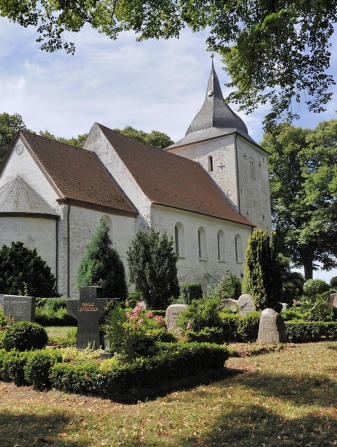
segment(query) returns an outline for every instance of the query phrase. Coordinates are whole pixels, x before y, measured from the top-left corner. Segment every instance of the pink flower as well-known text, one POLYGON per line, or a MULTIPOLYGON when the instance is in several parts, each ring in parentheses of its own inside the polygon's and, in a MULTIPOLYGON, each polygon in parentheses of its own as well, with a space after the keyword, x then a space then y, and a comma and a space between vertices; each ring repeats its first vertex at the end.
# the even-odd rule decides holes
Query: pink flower
POLYGON ((164 320, 162 316, 157 315, 156 314, 154 318, 156 322, 159 325, 164 325, 164 320))
POLYGON ((131 312, 126 312, 125 315, 128 319, 129 318, 131 314, 129 313, 131 312))
POLYGON ((138 319, 137 326, 140 327, 143 322, 143 321, 141 318, 139 321, 138 319))
POLYGON ((137 315, 142 311, 142 307, 141 306, 137 306, 133 309, 132 313, 133 315, 137 315))
POLYGON ((131 315, 130 320, 130 321, 134 321, 137 317, 136 315, 131 315))
POLYGON ((148 318, 153 318, 153 313, 152 312, 148 312, 146 316, 148 318))
POLYGON ((186 330, 190 330, 191 328, 191 322, 190 321, 187 323, 186 330))

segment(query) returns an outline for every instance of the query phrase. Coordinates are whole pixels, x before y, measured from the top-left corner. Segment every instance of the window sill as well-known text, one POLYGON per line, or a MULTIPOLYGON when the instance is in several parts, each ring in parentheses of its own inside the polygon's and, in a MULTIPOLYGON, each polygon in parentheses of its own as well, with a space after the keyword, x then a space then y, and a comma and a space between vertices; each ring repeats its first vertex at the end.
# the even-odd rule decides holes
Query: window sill
POLYGON ((227 262, 224 260, 218 260, 219 263, 225 264, 227 262))
POLYGON ((202 262, 207 262, 208 260, 208 258, 199 258, 199 261, 202 262))

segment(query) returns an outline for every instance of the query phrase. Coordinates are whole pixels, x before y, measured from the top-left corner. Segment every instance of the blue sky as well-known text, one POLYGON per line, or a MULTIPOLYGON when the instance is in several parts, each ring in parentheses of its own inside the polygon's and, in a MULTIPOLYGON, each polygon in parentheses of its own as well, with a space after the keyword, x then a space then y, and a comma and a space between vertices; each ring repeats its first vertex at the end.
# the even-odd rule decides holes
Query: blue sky
MULTIPOLYGON (((88 132, 95 121, 113 128, 129 125, 146 131, 157 130, 165 132, 174 140, 180 139, 203 102, 210 68, 210 57, 206 50, 204 33, 194 34, 187 30, 183 32, 180 39, 137 42, 133 33, 125 33, 116 41, 112 41, 87 27, 78 34, 70 36, 77 45, 74 57, 63 52, 49 53, 42 52, 35 41, 36 35, 34 28, 25 29, 0 17, 0 112, 21 114, 27 126, 35 131, 48 130, 58 136, 69 137, 88 132)), ((314 127, 321 121, 336 118, 337 86, 332 100, 327 106, 327 111, 318 115, 308 112, 303 106, 298 109, 301 119, 294 124, 304 127, 314 127)), ((249 115, 239 113, 246 123, 250 134, 257 142, 261 141, 263 133, 262 120, 268 109, 264 108, 249 115)), ((221 85, 228 80, 222 66, 220 58, 215 54, 214 63, 221 85)), ((332 74, 337 72, 337 43, 335 35, 332 44, 332 74)), ((337 272, 316 273, 316 277, 328 279, 337 272)))

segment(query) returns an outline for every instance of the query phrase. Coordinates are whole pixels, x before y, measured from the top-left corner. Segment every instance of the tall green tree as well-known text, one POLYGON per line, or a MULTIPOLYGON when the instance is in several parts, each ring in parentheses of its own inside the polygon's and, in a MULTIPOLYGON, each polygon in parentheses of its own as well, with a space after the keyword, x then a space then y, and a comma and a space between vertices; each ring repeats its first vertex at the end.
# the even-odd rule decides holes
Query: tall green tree
POLYGON ((276 132, 264 134, 262 146, 271 153, 269 159, 270 183, 273 225, 283 241, 282 252, 291 259, 296 267, 304 267, 305 279, 311 279, 318 261, 324 270, 329 270, 337 266, 336 257, 337 251, 337 119, 320 123, 314 130, 298 128, 294 127, 287 123, 279 126, 276 132))
POLYGON ((186 26, 195 32, 205 30, 208 36, 206 42, 209 49, 218 52, 223 58, 225 68, 232 80, 229 85, 237 87, 228 97, 248 112, 268 102, 273 108, 266 121, 273 124, 277 118, 291 118, 297 115, 291 112, 292 102, 304 99, 310 111, 320 112, 331 97, 330 88, 334 81, 328 70, 330 63, 330 45, 337 17, 337 0, 279 0, 275 1, 255 0, 162 0, 156 2, 152 0, 81 0, 74 2, 47 0, 1 0, 0 5, 0 16, 6 17, 24 27, 35 26, 39 35, 42 50, 53 51, 63 48, 69 52, 74 52, 74 44, 65 40, 64 35, 68 32, 79 32, 86 24, 115 40, 122 31, 134 30, 138 40, 153 38, 177 38, 186 26))
POLYGON ((130 281, 135 284, 136 290, 142 292, 148 306, 153 309, 165 309, 168 305, 171 297, 178 297, 180 292, 177 276, 177 269, 176 264, 177 260, 177 256, 174 249, 173 240, 169 238, 166 233, 161 234, 151 229, 150 233, 140 232, 137 233, 129 248, 127 255, 129 268, 130 281))
POLYGON ((12 115, 3 112, 0 116, 0 163, 10 143, 18 130, 26 130, 25 124, 23 121, 22 116, 16 113, 12 115))
POLYGON ((144 132, 146 131, 136 129, 131 126, 127 126, 123 129, 113 129, 116 131, 123 134, 123 135, 128 136, 152 145, 159 148, 163 149, 174 143, 173 142, 170 137, 164 133, 154 130, 149 133, 144 132))
POLYGON ((112 247, 112 243, 109 234, 109 229, 102 218, 96 232, 90 243, 87 247, 85 255, 81 262, 77 276, 77 283, 79 288, 82 286, 101 286, 103 289, 103 294, 107 297, 118 298, 125 300, 127 296, 127 287, 125 279, 125 272, 123 264, 116 250, 112 247))
POLYGON ((245 270, 245 277, 248 289, 253 298, 255 306, 257 310, 262 310, 266 308, 273 308, 280 312, 280 302, 282 298, 282 281, 277 249, 276 236, 274 232, 271 236, 267 230, 257 229, 252 234, 249 239, 246 251, 245 270))

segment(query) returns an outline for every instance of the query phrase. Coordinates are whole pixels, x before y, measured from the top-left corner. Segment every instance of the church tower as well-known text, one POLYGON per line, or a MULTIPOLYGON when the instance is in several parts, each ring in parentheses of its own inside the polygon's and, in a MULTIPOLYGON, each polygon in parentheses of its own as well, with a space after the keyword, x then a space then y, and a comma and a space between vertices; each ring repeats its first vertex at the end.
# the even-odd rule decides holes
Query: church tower
POLYGON ((185 136, 166 150, 168 151, 193 160, 199 162, 226 196, 233 206, 242 216, 247 217, 257 228, 271 229, 271 218, 267 152, 250 137, 246 126, 242 120, 224 101, 220 85, 212 60, 212 65, 207 87, 206 96, 202 106, 188 128, 185 136))

